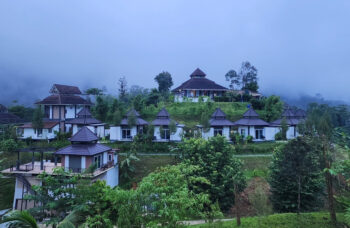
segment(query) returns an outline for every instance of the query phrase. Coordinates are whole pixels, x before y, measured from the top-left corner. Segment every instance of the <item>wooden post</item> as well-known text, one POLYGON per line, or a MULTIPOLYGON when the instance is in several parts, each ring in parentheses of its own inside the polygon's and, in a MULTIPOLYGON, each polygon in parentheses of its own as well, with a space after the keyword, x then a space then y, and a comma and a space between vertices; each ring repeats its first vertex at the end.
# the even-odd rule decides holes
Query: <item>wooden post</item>
POLYGON ((40 166, 40 170, 43 170, 43 151, 39 152, 41 153, 40 157, 41 155, 41 161, 39 162, 41 162, 40 166))

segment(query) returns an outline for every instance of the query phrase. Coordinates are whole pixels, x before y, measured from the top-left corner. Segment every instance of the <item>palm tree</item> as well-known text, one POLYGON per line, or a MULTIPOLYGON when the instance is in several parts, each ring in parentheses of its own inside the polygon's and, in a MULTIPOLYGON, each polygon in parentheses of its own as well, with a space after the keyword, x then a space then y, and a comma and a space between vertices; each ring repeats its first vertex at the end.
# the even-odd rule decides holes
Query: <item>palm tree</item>
POLYGON ((6 217, 1 221, 0 220, 0 224, 5 223, 10 223, 11 225, 11 227, 15 227, 32 228, 39 228, 38 224, 34 217, 27 211, 15 211, 6 217))

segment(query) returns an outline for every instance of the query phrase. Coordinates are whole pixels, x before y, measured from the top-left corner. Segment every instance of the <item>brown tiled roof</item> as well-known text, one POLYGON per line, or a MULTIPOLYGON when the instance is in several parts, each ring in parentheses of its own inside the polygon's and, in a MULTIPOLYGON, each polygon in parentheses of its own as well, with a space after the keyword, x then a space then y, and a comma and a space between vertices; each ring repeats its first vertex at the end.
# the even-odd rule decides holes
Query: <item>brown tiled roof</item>
POLYGON ((6 124, 19 123, 23 122, 21 118, 11 113, 4 112, 0 112, 0 124, 6 124))
POLYGON ((85 107, 82 109, 82 110, 77 113, 77 116, 81 118, 88 117, 92 117, 92 115, 89 109, 85 107))
POLYGON ((53 92, 53 89, 56 88, 59 94, 82 94, 80 90, 77 86, 73 86, 57 84, 54 84, 52 90, 51 88, 50 92, 53 92))
POLYGON ((249 108, 243 115, 243 117, 248 118, 255 118, 260 116, 255 112, 255 110, 253 108, 249 108))
POLYGON ((64 122, 67 124, 76 124, 80 125, 97 124, 101 124, 102 122, 92 117, 85 117, 87 118, 81 117, 77 117, 79 118, 69 119, 64 122))
POLYGON ((191 75, 191 79, 190 79, 183 83, 178 87, 172 90, 172 92, 179 92, 179 90, 209 90, 224 91, 228 90, 227 88, 217 84, 213 81, 206 78, 204 77, 206 76, 204 72, 203 73, 200 69, 196 69, 191 75))
POLYGON ((74 135, 69 139, 72 142, 93 142, 98 140, 98 138, 88 127, 84 126, 74 135))
MULTIPOLYGON (((43 124, 43 129, 50 129, 54 127, 60 123, 57 121, 44 121, 43 124)), ((33 128, 33 127, 32 123, 28 123, 24 124, 21 126, 19 127, 22 128, 33 128)))
POLYGON ((211 117, 214 118, 223 118, 221 117, 225 118, 226 116, 226 114, 219 108, 217 108, 214 112, 211 117))
POLYGON ((111 148, 107 146, 96 143, 92 144, 74 144, 70 145, 58 150, 55 154, 62 155, 72 155, 87 156, 91 156, 111 150, 111 148))
MULTIPOLYGON (((303 121, 304 121, 303 119, 291 118, 286 118, 286 121, 287 125, 292 126, 296 126, 303 121)), ((276 120, 270 123, 270 126, 281 126, 282 124, 283 118, 276 120)))
POLYGON ((126 116, 130 116, 133 115, 137 117, 140 117, 140 115, 135 109, 131 109, 126 115, 126 116))
POLYGON ((165 117, 169 118, 170 116, 170 115, 166 109, 164 108, 163 108, 158 112, 157 117, 165 117))
POLYGON ((43 99, 42 101, 36 102, 36 104, 46 104, 51 105, 49 104, 55 105, 53 104, 62 105, 79 105, 77 104, 84 105, 92 105, 92 103, 86 100, 79 96, 73 95, 63 95, 53 94, 55 95, 51 95, 43 99))

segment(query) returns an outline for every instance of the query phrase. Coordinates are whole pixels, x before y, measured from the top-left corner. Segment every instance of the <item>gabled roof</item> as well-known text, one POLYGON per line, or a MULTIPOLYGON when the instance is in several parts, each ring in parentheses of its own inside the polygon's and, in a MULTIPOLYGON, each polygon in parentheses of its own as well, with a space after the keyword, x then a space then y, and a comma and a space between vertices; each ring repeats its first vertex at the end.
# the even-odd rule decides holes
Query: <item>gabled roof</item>
POLYGON ((210 122, 210 126, 233 126, 233 122, 230 122, 232 121, 226 119, 226 114, 219 108, 217 108, 214 112, 211 117, 212 117, 209 122, 210 122))
POLYGON ((50 90, 50 93, 57 94, 82 94, 80 90, 77 86, 73 86, 57 84, 54 84, 50 90))
POLYGON ((84 105, 92 105, 92 103, 91 102, 86 100, 79 96, 73 95, 53 94, 55 95, 51 95, 45 98, 41 101, 34 103, 37 104, 44 104, 51 105, 49 104, 66 105, 79 105, 77 104, 84 105))
POLYGON ((79 112, 78 112, 77 116, 79 117, 71 119, 66 119, 65 123, 68 124, 86 125, 91 124, 101 124, 102 122, 92 117, 92 115, 88 108, 85 108, 85 107, 79 112))
MULTIPOLYGON (((51 129, 60 123, 57 121, 43 121, 43 129, 51 129)), ((18 128, 33 128, 33 127, 32 123, 26 123, 24 124, 18 128)))
POLYGON ((140 114, 134 109, 131 110, 127 113, 126 118, 122 119, 120 126, 121 125, 129 125, 128 120, 128 118, 132 116, 133 114, 136 118, 135 125, 137 126, 144 125, 148 125, 148 122, 144 120, 141 117, 140 119, 140 114))
POLYGON ((98 140, 98 138, 88 127, 84 126, 74 135, 69 139, 72 142, 93 142, 98 140))
POLYGON ((181 90, 209 90, 220 91, 224 91, 228 90, 227 88, 217 84, 213 81, 206 78, 205 76, 206 76, 204 72, 197 68, 190 76, 192 78, 186 81, 176 88, 171 91, 174 92, 178 92, 181 90))
POLYGON ((206 75, 201 69, 197 68, 190 76, 191 78, 194 77, 205 77, 206 75))

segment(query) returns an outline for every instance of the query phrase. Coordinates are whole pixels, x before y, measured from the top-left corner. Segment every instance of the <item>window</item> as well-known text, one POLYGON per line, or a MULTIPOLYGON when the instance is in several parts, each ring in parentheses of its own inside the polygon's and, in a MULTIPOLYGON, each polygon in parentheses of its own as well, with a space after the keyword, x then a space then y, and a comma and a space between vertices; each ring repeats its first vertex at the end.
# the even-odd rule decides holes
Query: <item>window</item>
POLYGON ((48 128, 48 133, 52 133, 52 128, 50 128, 49 130, 48 128))
POLYGON ((143 126, 137 126, 137 133, 139 134, 143 134, 144 130, 143 132, 143 126))
POLYGON ((223 134, 223 128, 221 127, 215 127, 214 130, 214 136, 221 135, 223 134))
POLYGON ((164 139, 168 139, 169 141, 170 137, 170 131, 168 127, 169 126, 163 126, 163 132, 161 132, 161 138, 164 139))
POLYGON ((37 134, 38 136, 42 135, 42 133, 43 129, 37 129, 37 134))
POLYGON ((95 163, 97 168, 101 168, 102 164, 102 155, 96 155, 98 156, 94 156, 94 165, 95 163))
POLYGON ((241 134, 243 136, 245 136, 245 129, 241 129, 240 135, 241 134))
POLYGON ((112 154, 108 154, 108 160, 109 162, 113 160, 113 155, 112 154))
POLYGON ((125 139, 131 139, 131 132, 130 128, 124 127, 122 129, 122 138, 125 139))
POLYGON ((263 134, 263 128, 255 128, 255 138, 258 139, 264 139, 265 138, 263 134))

